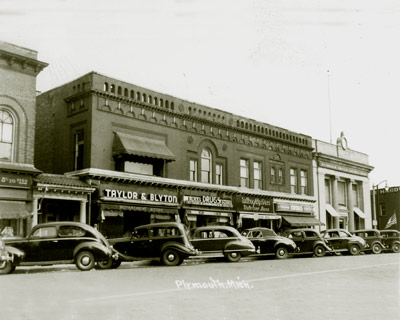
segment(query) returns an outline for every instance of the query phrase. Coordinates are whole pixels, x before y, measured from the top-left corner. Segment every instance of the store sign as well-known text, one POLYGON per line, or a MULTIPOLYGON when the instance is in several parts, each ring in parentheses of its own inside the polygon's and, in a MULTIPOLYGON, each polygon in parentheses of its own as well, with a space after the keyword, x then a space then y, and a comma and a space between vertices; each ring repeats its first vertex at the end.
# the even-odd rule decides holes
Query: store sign
POLYGON ((2 173, 0 173, 0 186, 8 186, 21 187, 28 188, 31 186, 32 182, 32 178, 29 176, 24 176, 12 174, 2 173))
POLYGON ((260 212, 265 212, 269 213, 273 212, 273 199, 269 198, 261 198, 246 196, 238 196, 234 199, 236 199, 236 209, 239 211, 260 212))
POLYGON ((378 189, 378 191, 380 194, 389 193, 395 193, 400 192, 400 187, 391 187, 386 190, 387 189, 378 189))
POLYGON ((276 203, 276 211, 292 212, 303 213, 313 213, 314 211, 314 209, 312 205, 307 205, 292 203, 276 203))
POLYGON ((189 205, 207 206, 225 208, 233 208, 233 203, 231 199, 224 199, 218 196, 211 196, 207 195, 199 196, 191 196, 188 195, 183 197, 183 200, 184 204, 189 205))
POLYGON ((174 204, 178 204, 178 199, 177 195, 166 193, 145 192, 132 190, 112 189, 106 188, 103 190, 105 198, 111 198, 117 200, 129 201, 133 201, 147 203, 174 204))

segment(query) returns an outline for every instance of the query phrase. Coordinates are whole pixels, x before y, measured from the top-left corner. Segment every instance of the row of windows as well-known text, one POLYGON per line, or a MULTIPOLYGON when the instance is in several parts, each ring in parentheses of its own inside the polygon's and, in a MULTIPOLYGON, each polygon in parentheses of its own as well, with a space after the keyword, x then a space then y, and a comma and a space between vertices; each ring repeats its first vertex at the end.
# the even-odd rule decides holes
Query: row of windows
POLYGON ((116 87, 114 84, 109 84, 105 82, 103 87, 103 91, 107 92, 116 93, 119 95, 123 95, 125 97, 136 100, 146 103, 156 105, 154 106, 164 107, 168 109, 174 110, 174 104, 172 101, 171 103, 167 100, 165 100, 161 98, 151 96, 144 93, 136 92, 136 94, 134 90, 129 90, 126 88, 123 89, 121 86, 116 87))
MULTIPOLYGON (((347 207, 349 199, 348 198, 348 186, 346 181, 342 181, 338 180, 337 183, 336 198, 339 206, 347 207)), ((331 179, 325 179, 325 203, 332 204, 335 196, 334 194, 335 192, 333 187, 333 183, 331 179)), ((362 201, 360 200, 361 194, 361 190, 357 184, 352 184, 351 197, 353 207, 358 207, 362 201)))

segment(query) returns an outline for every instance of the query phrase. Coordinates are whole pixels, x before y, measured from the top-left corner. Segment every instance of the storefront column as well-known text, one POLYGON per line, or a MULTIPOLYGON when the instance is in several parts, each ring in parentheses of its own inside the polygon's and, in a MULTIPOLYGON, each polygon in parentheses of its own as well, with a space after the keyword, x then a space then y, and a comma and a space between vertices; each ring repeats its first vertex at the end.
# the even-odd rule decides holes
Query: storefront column
POLYGON ((349 212, 348 213, 348 229, 350 232, 354 231, 354 217, 353 198, 352 189, 354 181, 350 180, 349 180, 347 184, 347 190, 348 208, 349 212))
MULTIPOLYGON (((337 176, 332 176, 332 205, 334 209, 338 212, 339 212, 338 199, 338 180, 337 176)), ((334 228, 339 228, 339 217, 333 217, 334 224, 334 228)))
POLYGON ((81 201, 80 204, 80 221, 81 223, 85 223, 86 225, 86 205, 87 201, 81 201))
POLYGON ((38 224, 38 199, 37 197, 33 197, 32 208, 32 218, 31 227, 33 227, 38 224))

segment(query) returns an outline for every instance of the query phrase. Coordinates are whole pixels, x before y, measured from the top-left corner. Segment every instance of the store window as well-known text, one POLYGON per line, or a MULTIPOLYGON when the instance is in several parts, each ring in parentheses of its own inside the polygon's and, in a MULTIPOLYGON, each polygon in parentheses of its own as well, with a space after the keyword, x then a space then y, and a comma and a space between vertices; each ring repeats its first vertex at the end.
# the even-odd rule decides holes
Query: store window
POLYGON ((262 189, 262 163, 260 162, 254 161, 253 163, 253 167, 254 173, 253 171, 254 177, 254 189, 262 189))
POLYGON ((14 129, 15 125, 14 120, 12 116, 8 111, 4 110, 0 110, 0 160, 7 161, 12 161, 13 148, 14 140, 14 129))
POLYGON ((189 163, 189 180, 192 181, 197 181, 197 160, 190 160, 189 163))
POLYGON ((215 183, 219 185, 222 185, 223 183, 223 168, 222 164, 217 164, 216 167, 216 179, 215 183))
POLYGON ((201 155, 201 182, 207 183, 211 183, 212 172, 211 167, 212 169, 212 157, 211 152, 207 149, 203 149, 201 155))
POLYGON ((297 193, 298 185, 297 173, 297 169, 291 168, 290 171, 290 177, 291 193, 297 193))
POLYGON ((306 170, 301 170, 300 173, 301 182, 300 180, 301 186, 301 194, 308 194, 308 179, 307 172, 306 170))
POLYGON ((74 170, 78 170, 83 169, 84 165, 84 131, 82 128, 81 130, 76 130, 73 136, 74 140, 74 170))
POLYGON ((240 159, 240 186, 243 187, 249 187, 249 161, 245 159, 240 159))

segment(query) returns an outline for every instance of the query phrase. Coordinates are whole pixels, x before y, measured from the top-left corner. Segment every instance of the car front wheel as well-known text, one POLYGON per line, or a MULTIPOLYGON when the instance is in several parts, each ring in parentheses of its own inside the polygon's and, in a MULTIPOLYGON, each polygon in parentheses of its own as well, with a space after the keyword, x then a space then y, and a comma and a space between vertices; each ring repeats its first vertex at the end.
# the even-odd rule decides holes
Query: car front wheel
POLYGON ((0 274, 7 274, 11 273, 15 270, 15 266, 12 266, 11 261, 3 261, 1 262, 0 263, 0 274))
POLYGON ((111 269, 112 267, 112 265, 113 261, 111 257, 107 259, 102 261, 98 261, 97 264, 98 269, 111 269))
POLYGON ((372 249, 371 247, 373 253, 376 254, 380 254, 382 250, 382 247, 378 244, 376 243, 372 245, 372 249))
POLYGON ((167 249, 162 253, 162 257, 161 258, 163 264, 167 266, 176 266, 182 263, 183 261, 183 259, 182 259, 177 251, 173 249, 167 249))
POLYGON ((230 262, 238 262, 241 258, 241 253, 239 252, 230 252, 225 254, 226 259, 230 262))
POLYGON ((349 249, 350 254, 353 255, 358 255, 360 253, 360 249, 359 246, 355 245, 351 245, 349 249))
POLYGON ((323 257, 325 254, 325 248, 321 245, 317 245, 314 249, 314 255, 317 257, 323 257))
POLYGON ((395 242, 392 246, 392 251, 395 253, 399 253, 400 251, 400 244, 396 243, 395 242))
POLYGON ((88 271, 92 269, 95 265, 95 261, 94 257, 92 253, 88 251, 82 251, 78 253, 75 260, 75 263, 78 269, 82 271, 88 271))
POLYGON ((288 256, 288 250, 284 247, 279 247, 276 251, 276 258, 281 259, 286 259, 288 256))

